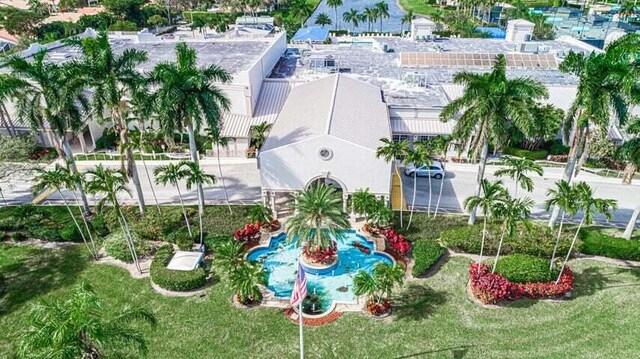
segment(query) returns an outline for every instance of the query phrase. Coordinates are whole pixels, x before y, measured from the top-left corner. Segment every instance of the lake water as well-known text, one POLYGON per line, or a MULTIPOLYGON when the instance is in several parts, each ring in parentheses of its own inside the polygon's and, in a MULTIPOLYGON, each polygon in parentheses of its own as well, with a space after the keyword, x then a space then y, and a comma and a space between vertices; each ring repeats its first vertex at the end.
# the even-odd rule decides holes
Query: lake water
MULTIPOLYGON (((338 21, 339 28, 352 31, 353 27, 352 23, 345 24, 342 18, 342 14, 348 11, 352 8, 362 13, 366 7, 372 8, 380 0, 343 0, 343 5, 338 8, 338 21)), ((387 32, 400 32, 401 28, 401 19, 406 13, 398 4, 396 1, 387 1, 389 9, 389 18, 382 19, 382 31, 387 32)), ((331 18, 332 24, 328 28, 335 29, 335 12, 333 8, 327 6, 326 0, 322 1, 313 14, 307 21, 307 26, 315 26, 314 23, 318 14, 324 12, 331 18)), ((360 32, 367 31, 367 23, 366 21, 355 28, 355 32, 360 32)), ((380 31, 380 20, 378 19, 375 24, 371 23, 371 31, 380 31)), ((404 31, 409 30, 410 24, 404 24, 404 31)))

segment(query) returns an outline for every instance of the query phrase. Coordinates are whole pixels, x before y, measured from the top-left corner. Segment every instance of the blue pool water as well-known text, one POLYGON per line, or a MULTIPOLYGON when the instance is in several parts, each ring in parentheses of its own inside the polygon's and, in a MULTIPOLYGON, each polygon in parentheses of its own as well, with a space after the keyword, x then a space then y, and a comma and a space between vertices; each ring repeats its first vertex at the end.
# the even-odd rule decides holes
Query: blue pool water
MULTIPOLYGON (((308 288, 309 293, 316 292, 322 296, 324 302, 328 304, 333 301, 348 303, 355 303, 356 298, 353 292, 353 277, 360 270, 371 271, 378 262, 393 264, 393 259, 386 254, 374 252, 374 244, 352 230, 346 231, 343 240, 339 241, 337 246, 339 262, 335 272, 324 275, 307 274, 308 288), (369 254, 363 252, 351 244, 356 241, 370 250, 369 254)), ((276 297, 288 298, 291 294, 294 284, 298 261, 301 251, 294 243, 289 243, 285 234, 283 233, 277 236, 272 237, 268 247, 258 247, 249 252, 247 259, 251 261, 261 262, 268 274, 267 287, 275 293, 276 297)))

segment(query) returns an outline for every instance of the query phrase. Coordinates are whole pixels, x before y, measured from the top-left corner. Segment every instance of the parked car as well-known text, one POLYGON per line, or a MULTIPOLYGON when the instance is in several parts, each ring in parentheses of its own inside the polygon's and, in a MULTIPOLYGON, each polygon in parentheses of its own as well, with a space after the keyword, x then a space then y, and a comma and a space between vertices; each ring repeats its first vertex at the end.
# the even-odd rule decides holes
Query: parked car
POLYGON ((404 171, 407 176, 413 177, 414 173, 420 177, 426 177, 430 176, 436 179, 441 179, 444 177, 445 173, 442 163, 438 161, 434 161, 429 165, 421 165, 417 167, 413 164, 408 164, 404 171))

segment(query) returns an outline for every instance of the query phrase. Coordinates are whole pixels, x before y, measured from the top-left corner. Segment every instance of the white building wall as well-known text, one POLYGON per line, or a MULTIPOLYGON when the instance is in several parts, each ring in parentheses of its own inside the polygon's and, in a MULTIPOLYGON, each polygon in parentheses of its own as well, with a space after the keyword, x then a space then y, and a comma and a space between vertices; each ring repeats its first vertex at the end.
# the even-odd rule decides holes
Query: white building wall
POLYGON ((375 151, 328 135, 325 135, 260 153, 259 162, 261 182, 264 191, 292 191, 303 190, 310 181, 315 178, 328 175, 347 187, 342 189, 348 193, 367 188, 374 194, 386 195, 390 194, 391 165, 383 160, 376 158, 375 151), (333 157, 326 161, 321 159, 318 153, 321 148, 328 148, 333 151, 333 157))

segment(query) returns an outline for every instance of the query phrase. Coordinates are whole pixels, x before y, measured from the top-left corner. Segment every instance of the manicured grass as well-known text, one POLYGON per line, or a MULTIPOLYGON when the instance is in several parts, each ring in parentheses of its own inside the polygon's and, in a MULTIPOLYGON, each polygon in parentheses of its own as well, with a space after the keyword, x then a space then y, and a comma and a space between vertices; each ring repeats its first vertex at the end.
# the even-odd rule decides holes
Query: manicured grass
MULTIPOLYGON (((621 268, 587 260, 572 263, 577 280, 573 300, 561 303, 541 302, 523 300, 503 309, 484 309, 467 298, 468 259, 453 257, 432 277, 406 283, 390 320, 378 321, 357 313, 347 313, 331 325, 305 329, 306 357, 311 358, 537 358, 592 357, 605 358, 635 357, 640 350, 638 318, 640 314, 640 303, 637 294, 640 283, 640 270, 621 268)), ((8 311, 0 315, 0 353, 9 354, 16 337, 25 325, 28 305, 39 299, 66 297, 73 284, 85 280, 91 283, 110 309, 127 304, 141 304, 153 311, 160 322, 156 331, 145 329, 150 348, 149 358, 194 358, 198 357, 223 358, 295 358, 298 354, 297 326, 291 323, 276 309, 259 308, 248 310, 237 309, 230 304, 231 291, 220 283, 213 285, 204 298, 165 298, 151 291, 148 280, 134 280, 122 269, 106 265, 88 264, 78 257, 78 250, 49 251, 0 245, 0 270, 8 279, 8 295, 12 303, 8 311)))
POLYGON ((445 10, 434 4, 430 4, 423 0, 399 0, 400 6, 406 11, 412 10, 415 15, 430 15, 434 13, 439 10, 445 10))

